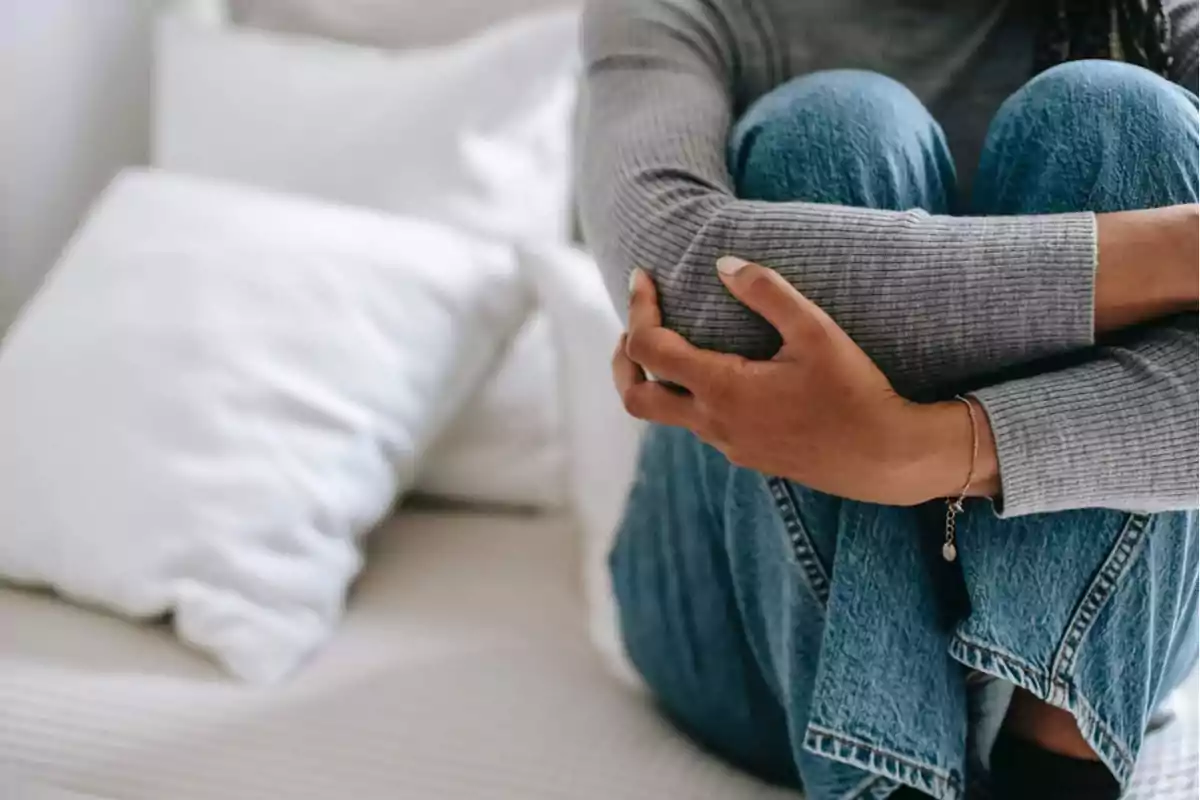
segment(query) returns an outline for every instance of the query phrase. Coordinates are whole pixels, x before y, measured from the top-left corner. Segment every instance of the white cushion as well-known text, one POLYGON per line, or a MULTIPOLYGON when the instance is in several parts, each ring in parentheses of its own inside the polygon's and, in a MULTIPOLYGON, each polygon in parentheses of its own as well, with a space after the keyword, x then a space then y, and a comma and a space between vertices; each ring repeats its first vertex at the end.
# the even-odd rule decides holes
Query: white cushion
POLYGON ((566 239, 569 229, 569 150, 572 110, 578 66, 576 12, 567 10, 522 18, 452 46, 407 53, 390 53, 331 42, 279 36, 256 30, 195 25, 181 18, 167 17, 158 30, 154 151, 154 164, 174 170, 223 178, 397 212, 432 217, 504 237, 566 239))
POLYGON ((414 489, 422 493, 462 502, 547 509, 564 507, 567 502, 567 459, 558 393, 556 356, 551 338, 551 327, 544 313, 533 314, 498 363, 495 372, 430 449, 414 489))
POLYGON ((326 638, 341 614, 346 588, 361 566, 357 543, 415 477, 417 460, 482 379, 498 348, 513 335, 527 313, 529 300, 511 250, 432 223, 343 208, 194 178, 135 172, 119 177, 103 196, 0 350, 0 575, 143 619, 171 613, 177 633, 243 678, 267 682, 289 673, 326 638))
POLYGON ((569 496, 583 532, 583 579, 589 610, 589 624, 592 640, 616 675, 637 683, 622 646, 607 560, 636 470, 642 423, 626 414, 610 377, 611 356, 623 329, 594 260, 569 246, 530 245, 520 248, 521 264, 535 287, 540 304, 551 320, 559 362, 560 390, 569 456, 569 496))

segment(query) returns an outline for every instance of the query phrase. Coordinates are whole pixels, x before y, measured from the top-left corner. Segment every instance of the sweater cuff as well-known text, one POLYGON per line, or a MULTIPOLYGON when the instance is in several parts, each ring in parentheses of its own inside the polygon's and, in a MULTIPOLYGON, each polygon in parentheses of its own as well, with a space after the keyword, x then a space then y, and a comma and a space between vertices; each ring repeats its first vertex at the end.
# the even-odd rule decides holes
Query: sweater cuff
POLYGON ((1006 362, 1009 366, 1092 346, 1095 342, 1095 286, 1098 252, 1096 217, 1090 212, 1012 217, 952 218, 949 224, 961 224, 970 230, 971 244, 963 252, 970 268, 965 275, 966 285, 953 288, 969 299, 973 307, 963 309, 966 317, 982 335, 996 337, 991 343, 973 343, 963 351, 967 358, 1007 340, 1018 344, 1019 360, 1006 362))
POLYGON ((1053 430, 1047 430, 1042 418, 1046 414, 1029 391, 1032 387, 1023 381, 1014 381, 975 391, 967 395, 980 404, 989 422, 995 447, 1000 481, 1000 494, 993 501, 994 510, 1000 518, 1010 518, 1047 511, 1047 477, 1064 467, 1052 455, 1055 451, 1062 452, 1059 441, 1038 441, 1042 437, 1053 434, 1053 430))
POLYGON ((1045 373, 984 388, 971 393, 988 415, 997 452, 1001 494, 995 505, 997 513, 1004 518, 1093 507, 1153 511, 1194 506, 1196 494, 1196 419, 1194 383, 1189 387, 1177 378, 1179 370, 1163 364, 1163 352, 1157 360, 1132 352, 1125 360, 1141 364, 1141 373, 1131 377, 1119 359, 1098 361, 1065 371, 1045 373), (1173 407, 1187 410, 1168 414, 1173 407))

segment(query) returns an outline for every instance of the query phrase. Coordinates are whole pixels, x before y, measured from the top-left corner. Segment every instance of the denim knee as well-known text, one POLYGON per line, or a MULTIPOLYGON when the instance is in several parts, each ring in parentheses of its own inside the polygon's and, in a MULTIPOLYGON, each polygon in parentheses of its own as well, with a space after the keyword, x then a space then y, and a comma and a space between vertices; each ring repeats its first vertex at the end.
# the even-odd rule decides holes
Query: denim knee
POLYGON ((801 76, 778 87, 753 103, 734 127, 729 144, 728 161, 738 197, 776 202, 799 200, 890 209, 924 208, 936 214, 948 211, 955 183, 953 166, 941 128, 914 95, 900 83, 874 72, 839 70, 801 76))
POLYGON ((1047 70, 1020 89, 1003 104, 989 129, 975 186, 974 212, 989 214, 1062 212, 1082 210, 1101 212, 1196 201, 1199 142, 1196 95, 1140 67, 1110 61, 1076 61, 1047 70))

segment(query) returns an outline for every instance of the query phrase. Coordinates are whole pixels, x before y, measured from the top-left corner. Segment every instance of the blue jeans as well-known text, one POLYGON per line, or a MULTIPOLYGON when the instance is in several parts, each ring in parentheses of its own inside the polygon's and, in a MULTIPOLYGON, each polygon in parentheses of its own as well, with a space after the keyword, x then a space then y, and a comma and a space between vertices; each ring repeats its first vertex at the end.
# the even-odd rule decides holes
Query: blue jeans
MULTIPOLYGON (((986 769, 986 752, 1015 685, 1073 714, 1086 740, 1123 785, 1128 785, 1151 713, 1197 662, 1197 513, 1141 514, 1099 508, 1000 520, 986 501, 971 502, 958 527, 961 576, 938 566, 940 513, 935 509, 883 507, 825 495, 788 481, 735 466, 684 429, 650 428, 610 564, 629 656, 674 722, 710 749, 767 780, 803 787, 811 800, 886 797, 904 783, 939 798, 959 798, 986 769), (968 600, 959 616, 946 615, 947 573, 968 600)), ((970 199, 957 199, 954 168, 939 126, 909 90, 880 75, 844 70, 800 77, 761 98, 738 123, 731 138, 729 162, 740 196, 777 201, 801 200, 941 213, 1016 214, 1082 209, 1104 211, 1197 201, 1197 98, 1143 70, 1101 61, 1055 67, 1010 97, 993 121, 970 199)))

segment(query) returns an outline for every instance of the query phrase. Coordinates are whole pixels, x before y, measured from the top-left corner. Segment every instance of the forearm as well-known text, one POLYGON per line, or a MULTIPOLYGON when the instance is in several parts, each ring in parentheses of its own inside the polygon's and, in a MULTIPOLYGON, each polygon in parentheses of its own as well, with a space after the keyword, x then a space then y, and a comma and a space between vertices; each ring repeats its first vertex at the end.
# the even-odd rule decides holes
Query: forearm
POLYGON ((1095 284, 1095 333, 1100 335, 1196 308, 1200 278, 1197 228, 1200 217, 1197 204, 1104 214, 1097 215, 1097 270, 1095 284))
POLYGON ((1089 360, 1069 368, 1002 383, 973 393, 976 428, 973 435, 965 406, 959 400, 914 406, 901 432, 897 476, 912 483, 914 501, 958 495, 971 469, 972 434, 979 445, 970 495, 998 499, 1005 516, 1093 507, 1154 511, 1195 507, 1200 486, 1197 470, 1197 416, 1198 352, 1196 314, 1184 314, 1123 344, 1100 347, 1089 360))

